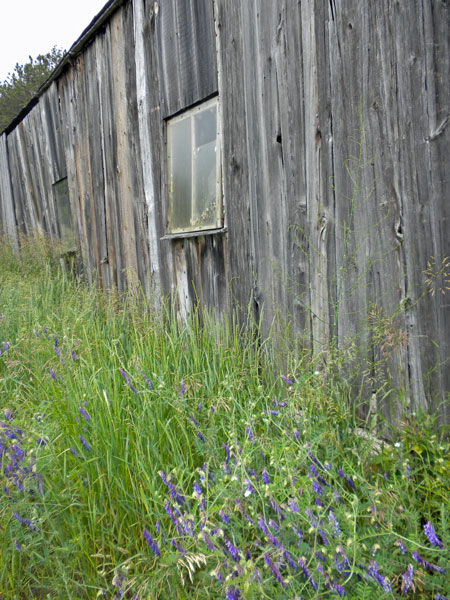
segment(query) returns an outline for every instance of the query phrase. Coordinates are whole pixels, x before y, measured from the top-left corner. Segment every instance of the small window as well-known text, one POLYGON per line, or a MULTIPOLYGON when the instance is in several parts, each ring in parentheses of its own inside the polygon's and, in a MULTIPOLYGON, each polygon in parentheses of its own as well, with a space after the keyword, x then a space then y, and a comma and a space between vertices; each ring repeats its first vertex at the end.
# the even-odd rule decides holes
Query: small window
POLYGON ((222 224, 221 189, 220 144, 217 110, 217 99, 213 99, 168 121, 167 126, 168 176, 169 187, 168 233, 192 232, 220 228, 222 224))
POLYGON ((71 251, 75 246, 75 239, 73 231, 68 184, 67 176, 66 178, 62 179, 54 184, 56 208, 56 211, 61 241, 66 249, 71 251))

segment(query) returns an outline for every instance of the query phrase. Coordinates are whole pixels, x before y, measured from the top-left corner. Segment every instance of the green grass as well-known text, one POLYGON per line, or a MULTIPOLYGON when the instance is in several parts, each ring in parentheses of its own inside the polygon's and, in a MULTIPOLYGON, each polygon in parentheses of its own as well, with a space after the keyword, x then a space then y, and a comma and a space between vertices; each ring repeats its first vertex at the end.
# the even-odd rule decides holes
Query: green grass
POLYGON ((0 252, 0 444, 2 489, 0 499, 0 599, 86 599, 97 598, 181 599, 232 598, 337 598, 343 587, 347 598, 442 598, 449 595, 450 548, 450 459, 448 443, 436 431, 431 416, 410 417, 394 435, 394 446, 356 435, 352 401, 310 359, 288 356, 289 373, 278 373, 268 351, 254 342, 256 325, 240 328, 232 323, 215 324, 209 315, 193 314, 187 322, 178 321, 166 305, 155 315, 138 295, 117 299, 59 273, 51 249, 43 243, 26 245, 20 261, 5 243, 0 252), (432 544, 423 527, 430 521, 443 547, 432 544), (405 593, 400 591, 409 564, 413 567, 412 581, 405 593))

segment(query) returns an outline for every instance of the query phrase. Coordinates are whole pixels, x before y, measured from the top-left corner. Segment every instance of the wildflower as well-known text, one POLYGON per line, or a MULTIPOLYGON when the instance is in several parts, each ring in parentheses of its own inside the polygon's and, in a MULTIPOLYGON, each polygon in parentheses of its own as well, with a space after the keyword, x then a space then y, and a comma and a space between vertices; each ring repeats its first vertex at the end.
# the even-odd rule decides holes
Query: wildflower
POLYGON ((199 427, 199 422, 191 415, 190 414, 189 418, 194 424, 195 426, 199 427))
POLYGON ((228 446, 224 443, 222 443, 222 447, 225 449, 226 455, 226 464, 228 465, 230 457, 230 450, 228 446))
POLYGON ((240 596, 240 592, 239 592, 238 588, 236 588, 231 586, 226 589, 225 596, 227 600, 239 600, 240 596))
POLYGON ((292 512, 295 513, 299 512, 299 509, 295 502, 292 498, 289 498, 288 500, 288 504, 292 512))
POLYGON ((171 542, 172 544, 181 554, 185 554, 185 551, 172 537, 171 542))
POLYGON ((196 435, 202 442, 206 442, 205 441, 204 437, 201 432, 197 432, 196 435))
POLYGON ((240 561, 239 550, 238 548, 234 546, 230 540, 225 536, 224 537, 224 542, 227 549, 230 554, 235 561, 238 562, 240 561))
POLYGON ((244 496, 247 497, 253 494, 254 492, 254 490, 249 479, 244 479, 244 483, 246 484, 246 489, 244 493, 244 496))
POLYGON ((297 565, 292 558, 288 551, 284 550, 283 552, 283 556, 288 564, 294 569, 296 570, 298 568, 297 565))
POLYGON ((33 333, 36 338, 40 338, 40 336, 35 329, 33 329, 33 333))
POLYGON ((21 546, 19 542, 17 541, 15 541, 15 549, 20 552, 21 550, 21 546))
POLYGON ((383 577, 378 571, 378 566, 376 561, 371 562, 366 570, 366 571, 369 576, 380 584, 383 590, 388 593, 392 591, 391 585, 387 577, 383 577))
POLYGON ((283 588, 287 588, 288 586, 286 582, 283 578, 280 572, 276 566, 272 561, 267 553, 266 554, 265 552, 264 557, 266 563, 270 568, 276 580, 281 584, 283 588))
POLYGON ((229 518, 223 510, 220 510, 219 513, 219 515, 223 522, 227 524, 229 523, 229 518))
POLYGON ((340 529, 339 524, 333 512, 332 513, 331 509, 328 515, 329 522, 333 525, 333 537, 335 538, 339 537, 343 534, 342 533, 340 529))
POLYGON ((286 383, 289 385, 293 385, 293 382, 288 378, 284 375, 281 375, 281 377, 285 382, 286 383))
POLYGON ((437 546, 442 549, 443 549, 443 545, 442 543, 436 535, 433 527, 430 521, 428 521, 423 527, 425 534, 430 542, 433 546, 437 546))
POLYGON ((154 387, 152 382, 144 373, 144 380, 150 390, 153 391, 154 389, 154 387))
POLYGON ((53 380, 54 379, 55 381, 56 377, 56 376, 53 370, 51 369, 49 369, 49 372, 53 380))
POLYGON ((409 564, 406 571, 402 576, 402 585, 401 589, 402 593, 406 594, 411 586, 412 584, 413 573, 414 571, 413 565, 409 564))
POLYGON ((38 438, 36 443, 38 447, 43 446, 45 446, 48 442, 48 440, 44 438, 38 438))
POLYGON ((181 394, 184 395, 186 391, 185 389, 185 385, 183 380, 181 380, 180 383, 181 394))
POLYGON ((77 450, 76 450, 72 447, 70 447, 70 452, 75 456, 79 456, 79 454, 77 450))
POLYGON ((396 539, 395 545, 401 549, 402 554, 406 554, 406 550, 404 545, 402 541, 403 540, 398 539, 397 541, 396 539))
POLYGON ((132 393, 138 394, 138 392, 133 386, 129 377, 121 367, 120 372, 121 376, 125 379, 125 381, 130 389, 134 392, 132 393))
POLYGON ((435 600, 450 600, 450 599, 444 596, 439 593, 437 593, 435 600))
POLYGON ((412 552, 411 555, 412 557, 422 568, 427 569, 431 571, 435 571, 439 573, 446 573, 445 569, 436 566, 431 564, 426 561, 416 552, 412 552))
POLYGON ((194 491, 195 492, 199 495, 202 495, 202 490, 199 485, 197 481, 194 481, 193 487, 194 491))
POLYGON ((90 451, 90 448, 88 444, 81 434, 80 433, 78 437, 84 448, 88 451, 90 451))
POLYGON ((344 478, 351 487, 355 490, 356 488, 352 479, 351 478, 346 476, 344 472, 341 468, 339 468, 338 473, 340 477, 344 478))
POLYGON ((149 532, 144 528, 143 531, 143 537, 147 542, 149 546, 152 551, 156 556, 160 557, 160 551, 155 541, 151 537, 149 532))
POLYGON ((336 489, 333 492, 334 498, 336 503, 341 504, 342 504, 342 501, 340 496, 336 489))
POLYGON ((314 590, 317 591, 318 587, 317 584, 312 577, 306 565, 304 558, 300 557, 298 560, 298 563, 303 573, 306 578, 311 584, 314 590))
POLYGON ((334 589, 340 597, 342 597, 347 594, 346 590, 339 584, 334 585, 334 589))
POLYGON ((313 454, 313 453, 309 451, 308 454, 313 463, 319 467, 320 469, 324 469, 323 465, 320 462, 313 454))
POLYGON ((197 408, 199 412, 201 412, 203 407, 202 402, 199 402, 197 408))
POLYGON ((19 522, 23 524, 31 530, 35 531, 38 529, 37 528, 34 523, 36 523, 34 521, 27 519, 23 518, 16 512, 14 512, 13 515, 19 522))
POLYGON ((88 414, 82 406, 81 408, 80 406, 79 411, 86 421, 89 421, 90 419, 89 415, 88 414))
POLYGON ((73 362, 77 362, 77 358, 75 353, 72 349, 71 352, 71 357, 73 362))
POLYGON ((211 541, 207 533, 203 531, 202 538, 210 551, 213 552, 217 549, 216 548, 211 541))
POLYGON ((246 435, 248 440, 251 441, 253 439, 253 435, 251 431, 250 426, 246 426, 246 435))
POLYGON ((5 409, 4 412, 5 419, 8 421, 11 421, 13 419, 13 415, 11 410, 7 409, 5 409))

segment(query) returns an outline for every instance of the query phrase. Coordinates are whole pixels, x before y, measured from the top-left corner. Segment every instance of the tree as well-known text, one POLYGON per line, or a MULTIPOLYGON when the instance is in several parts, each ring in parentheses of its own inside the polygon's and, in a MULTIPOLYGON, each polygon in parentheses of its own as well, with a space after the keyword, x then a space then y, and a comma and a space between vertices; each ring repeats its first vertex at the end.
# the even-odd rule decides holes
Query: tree
POLYGON ((4 130, 7 126, 36 93, 52 72, 65 53, 63 49, 54 46, 49 53, 43 55, 39 55, 34 60, 30 55, 28 64, 22 65, 16 64, 14 72, 9 74, 7 78, 4 82, 0 84, 0 132, 4 130))

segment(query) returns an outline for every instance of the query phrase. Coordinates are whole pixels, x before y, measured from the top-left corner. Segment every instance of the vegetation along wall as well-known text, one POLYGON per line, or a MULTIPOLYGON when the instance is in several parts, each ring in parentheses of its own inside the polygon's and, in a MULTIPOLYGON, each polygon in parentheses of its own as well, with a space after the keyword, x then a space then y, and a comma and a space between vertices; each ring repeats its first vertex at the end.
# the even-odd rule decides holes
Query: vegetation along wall
POLYGON ((450 421, 449 165, 450 142, 450 5, 447 0, 361 2, 357 0, 111 0, 83 33, 32 102, 0 136, 0 224, 10 236, 41 230, 79 250, 87 277, 122 290, 137 279, 156 304, 161 293, 175 295, 181 314, 199 302, 219 314, 240 308, 262 318, 264 331, 289 324, 294 339, 315 352, 338 350, 349 371, 355 373, 367 398, 385 382, 374 402, 394 420, 405 406, 427 406, 450 421))

